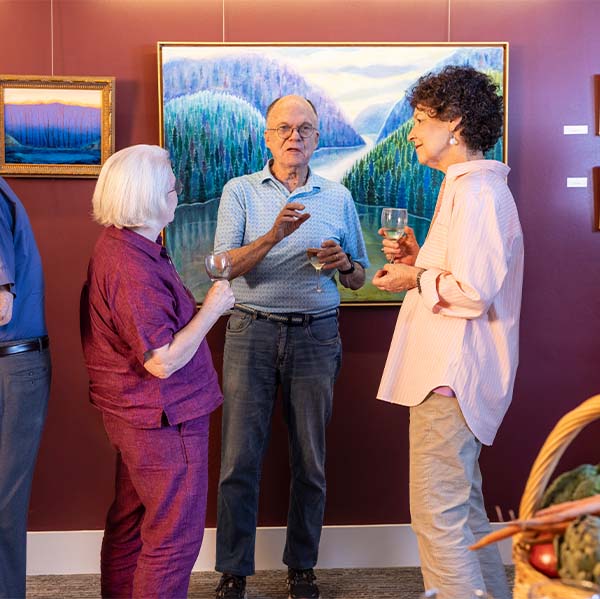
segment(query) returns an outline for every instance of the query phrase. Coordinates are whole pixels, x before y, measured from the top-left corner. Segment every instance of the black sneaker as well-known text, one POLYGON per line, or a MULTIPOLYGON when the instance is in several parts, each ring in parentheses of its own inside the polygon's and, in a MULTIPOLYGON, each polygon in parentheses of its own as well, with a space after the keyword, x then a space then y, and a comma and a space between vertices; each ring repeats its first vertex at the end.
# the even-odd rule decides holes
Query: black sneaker
POLYGON ((288 587, 289 594, 287 599, 320 599, 319 589, 316 583, 316 577, 312 569, 298 569, 288 568, 288 574, 286 582, 288 587))
POLYGON ((233 575, 233 574, 224 573, 222 576, 216 589, 216 599, 247 599, 246 586, 246 577, 233 575))

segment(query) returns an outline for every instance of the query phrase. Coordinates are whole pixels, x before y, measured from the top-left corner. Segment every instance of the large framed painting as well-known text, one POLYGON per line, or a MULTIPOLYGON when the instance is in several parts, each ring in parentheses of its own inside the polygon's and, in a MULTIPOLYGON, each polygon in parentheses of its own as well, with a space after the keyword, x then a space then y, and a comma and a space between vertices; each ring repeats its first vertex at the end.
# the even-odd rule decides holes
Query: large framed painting
POLYGON ((86 77, 58 77, 0 75, 0 174, 25 177, 97 177, 102 165, 114 151, 114 123, 113 114, 114 92, 114 78, 86 77))
MULTIPOLYGON (((166 232, 166 244, 179 272, 199 302, 211 284, 204 272, 203 256, 212 250, 221 190, 230 178, 262 169, 269 156, 263 139, 266 107, 276 98, 293 92, 312 100, 319 115, 320 142, 310 165, 317 174, 343 183, 352 191, 371 261, 366 285, 356 292, 340 287, 343 304, 387 304, 402 299, 379 291, 369 282, 384 260, 378 231, 382 207, 408 208, 409 222, 421 244, 429 229, 442 174, 419 164, 406 134, 411 127, 412 111, 404 95, 420 76, 450 64, 472 66, 492 76, 506 100, 508 53, 508 43, 284 44, 222 44, 158 42, 160 139, 162 145, 170 151, 174 170, 183 187, 175 217, 166 232)), ((503 136, 487 157, 506 160, 506 123, 503 136)))

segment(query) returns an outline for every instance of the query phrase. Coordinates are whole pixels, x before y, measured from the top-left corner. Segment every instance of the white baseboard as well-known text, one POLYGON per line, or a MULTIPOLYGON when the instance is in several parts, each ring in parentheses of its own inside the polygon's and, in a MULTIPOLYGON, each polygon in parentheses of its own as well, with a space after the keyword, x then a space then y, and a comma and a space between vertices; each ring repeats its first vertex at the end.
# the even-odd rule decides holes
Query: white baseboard
MULTIPOLYGON (((416 539, 408 523, 395 525, 344 526, 327 526, 323 529, 317 568, 374 568, 418 566, 419 562, 416 539)), ((103 530, 82 531, 28 532, 27 575, 76 574, 99 573, 100 548, 103 530)), ((257 530, 256 547, 256 569, 260 570, 284 568, 281 559, 285 538, 285 527, 262 527, 257 530)), ((206 529, 202 548, 193 571, 210 571, 214 569, 215 557, 215 528, 206 529)), ((500 550, 505 564, 511 564, 511 548, 510 539, 500 543, 500 550)), ((502 525, 492 524, 494 529, 502 525)))

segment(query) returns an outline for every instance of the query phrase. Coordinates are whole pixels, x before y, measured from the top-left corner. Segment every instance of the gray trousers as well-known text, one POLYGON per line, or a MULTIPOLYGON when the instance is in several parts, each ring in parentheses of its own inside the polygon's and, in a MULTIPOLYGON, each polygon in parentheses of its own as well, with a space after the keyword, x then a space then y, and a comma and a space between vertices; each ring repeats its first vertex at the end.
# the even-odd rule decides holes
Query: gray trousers
POLYGON ((423 403, 410 408, 410 499, 412 526, 417 537, 422 571, 426 589, 438 588, 440 599, 460 599, 470 597, 475 589, 486 591, 495 599, 509 599, 510 593, 497 544, 472 552, 467 547, 491 531, 484 505, 482 491, 482 480, 478 462, 481 445, 467 426, 456 399, 432 393, 423 403))
POLYGON ((40 351, 33 351, 0 358, 0 599, 25 597, 27 519, 33 472, 47 409, 51 374, 50 355, 48 349, 40 351))

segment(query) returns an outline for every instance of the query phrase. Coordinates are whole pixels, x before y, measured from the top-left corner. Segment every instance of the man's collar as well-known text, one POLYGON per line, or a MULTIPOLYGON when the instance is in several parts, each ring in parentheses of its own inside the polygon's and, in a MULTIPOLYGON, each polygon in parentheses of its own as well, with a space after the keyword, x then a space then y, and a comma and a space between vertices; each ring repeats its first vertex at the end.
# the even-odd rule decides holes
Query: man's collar
MULTIPOLYGON (((264 168, 260 171, 261 179, 261 183, 264 183, 270 180, 278 184, 283 186, 283 183, 274 176, 270 168, 273 161, 273 159, 269 159, 264 168)), ((308 169, 308 174, 307 179, 304 185, 298 187, 295 191, 305 188, 320 189, 321 186, 318 180, 318 175, 314 174, 309 164, 308 169)))

